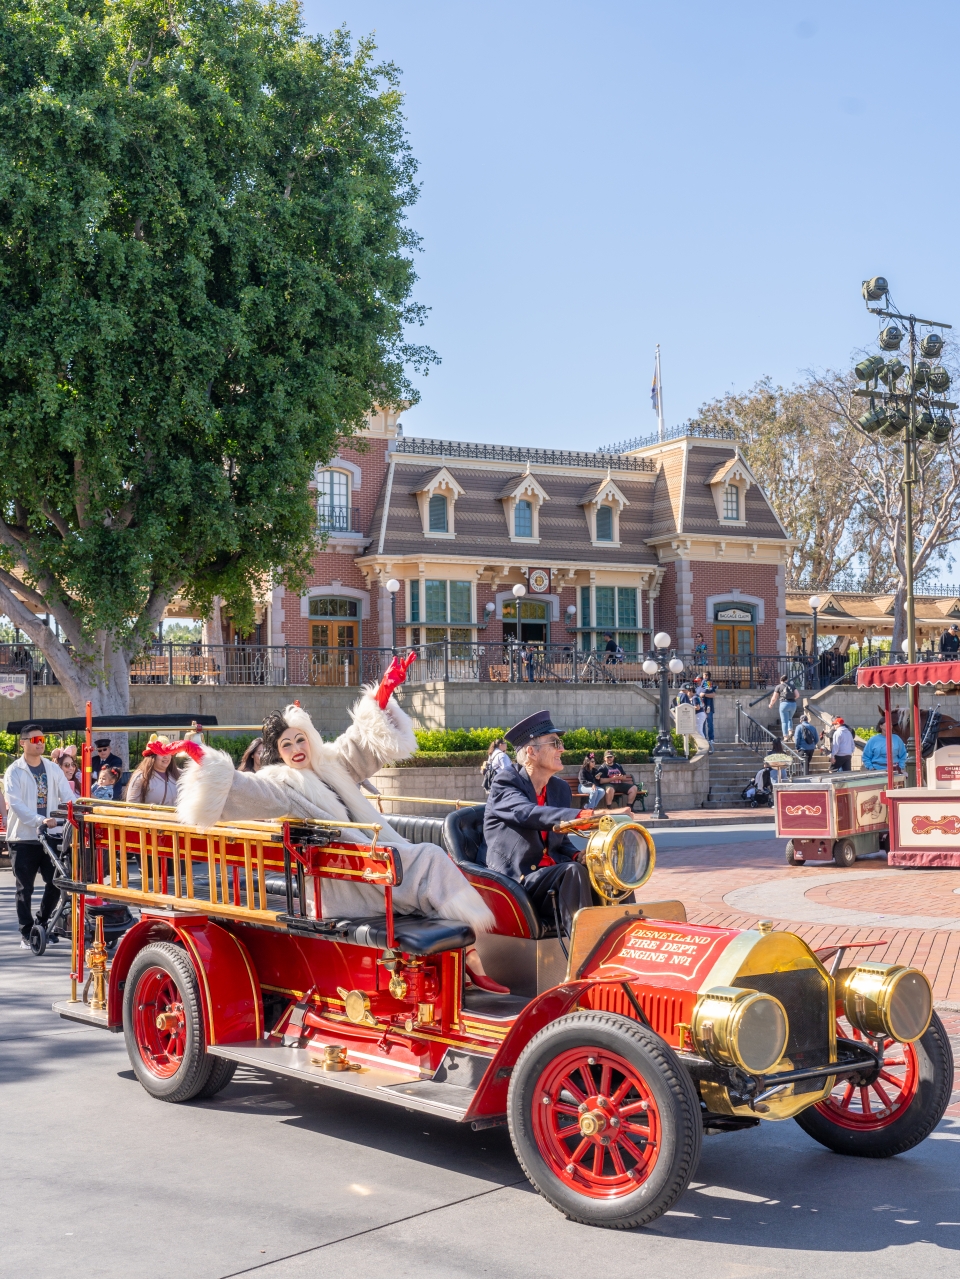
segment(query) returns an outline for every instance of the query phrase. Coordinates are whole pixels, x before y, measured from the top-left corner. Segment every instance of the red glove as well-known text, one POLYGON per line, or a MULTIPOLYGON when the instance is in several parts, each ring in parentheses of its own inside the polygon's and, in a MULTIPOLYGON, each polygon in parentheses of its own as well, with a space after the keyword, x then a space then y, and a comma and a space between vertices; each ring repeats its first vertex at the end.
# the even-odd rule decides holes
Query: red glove
POLYGON ((405 682, 408 669, 416 659, 416 653, 412 652, 405 658, 394 657, 388 669, 382 679, 375 694, 378 705, 381 709, 385 708, 394 690, 405 682))
POLYGON ((143 751, 143 755, 163 756, 174 755, 185 752, 196 762, 201 763, 203 755, 203 748, 199 742, 192 740, 185 740, 171 743, 165 745, 158 742, 148 743, 147 748, 143 751))

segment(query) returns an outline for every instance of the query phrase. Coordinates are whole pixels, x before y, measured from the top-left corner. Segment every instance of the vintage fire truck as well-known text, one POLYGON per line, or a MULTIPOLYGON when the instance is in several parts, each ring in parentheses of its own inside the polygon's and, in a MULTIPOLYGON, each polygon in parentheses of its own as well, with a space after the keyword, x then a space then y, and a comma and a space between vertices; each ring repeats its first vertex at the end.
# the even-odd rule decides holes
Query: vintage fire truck
POLYGON ((623 1229, 651 1222, 677 1201, 697 1167, 703 1136, 794 1118, 814 1139, 841 1153, 884 1158, 914 1147, 938 1124, 950 1097, 953 1075, 951 1051, 922 971, 870 961, 851 946, 816 954, 797 936, 762 925, 749 931, 690 924, 679 901, 644 901, 641 890, 654 867, 654 844, 645 828, 625 815, 588 816, 575 825, 587 840, 583 855, 604 905, 580 911, 567 946, 542 925, 520 885, 483 865, 482 806, 461 807, 440 820, 389 817, 404 838, 441 841, 496 914, 496 930, 478 939, 460 922, 395 914, 391 894, 403 876, 403 854, 368 826, 284 821, 242 822, 199 829, 177 824, 171 811, 86 800, 70 805, 66 889, 72 896, 72 996, 53 1006, 61 1016, 123 1034, 133 1069, 150 1096, 179 1104, 218 1093, 242 1064, 479 1128, 507 1124, 518 1159, 536 1189, 568 1218, 623 1229), (365 919, 324 917, 323 884, 344 877, 382 886, 383 912, 365 919), (118 902, 140 912, 108 961, 100 913, 118 902), (466 984, 463 954, 477 939, 487 973, 511 990, 497 995, 466 984), (95 943, 83 951, 85 918, 97 920, 95 943))

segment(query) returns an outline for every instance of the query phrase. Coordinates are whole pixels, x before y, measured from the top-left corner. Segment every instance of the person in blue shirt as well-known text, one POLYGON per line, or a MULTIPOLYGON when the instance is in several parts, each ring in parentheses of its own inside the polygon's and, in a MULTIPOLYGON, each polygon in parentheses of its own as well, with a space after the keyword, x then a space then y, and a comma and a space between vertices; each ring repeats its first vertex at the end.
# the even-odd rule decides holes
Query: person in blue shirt
MULTIPOLYGON (((869 739, 864 747, 862 761, 862 770, 886 771, 887 765, 885 734, 879 733, 869 739)), ((894 770, 901 773, 905 770, 907 756, 906 747, 900 736, 894 733, 892 739, 894 770)))

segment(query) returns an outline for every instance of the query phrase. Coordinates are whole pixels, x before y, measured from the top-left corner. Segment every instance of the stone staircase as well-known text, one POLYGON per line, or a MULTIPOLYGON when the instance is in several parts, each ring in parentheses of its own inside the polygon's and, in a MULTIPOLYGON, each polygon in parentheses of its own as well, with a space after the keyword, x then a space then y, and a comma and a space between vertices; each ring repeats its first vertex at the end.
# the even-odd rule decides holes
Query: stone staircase
MULTIPOLYGON (((740 794, 761 766, 763 756, 742 744, 716 742, 710 758, 710 784, 708 800, 704 804, 705 808, 726 808, 747 807, 740 794)), ((811 777, 827 773, 830 767, 829 756, 816 752, 811 763, 811 777)))

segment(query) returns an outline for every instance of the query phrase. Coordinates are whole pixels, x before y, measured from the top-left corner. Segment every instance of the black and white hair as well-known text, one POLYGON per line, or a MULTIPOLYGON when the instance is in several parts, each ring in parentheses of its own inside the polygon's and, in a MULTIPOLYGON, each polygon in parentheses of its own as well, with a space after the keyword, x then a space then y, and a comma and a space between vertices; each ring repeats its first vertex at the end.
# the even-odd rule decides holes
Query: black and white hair
POLYGON ((263 721, 262 740, 259 750, 259 758, 261 767, 283 762, 278 749, 279 738, 290 726, 281 712, 273 712, 263 721))

